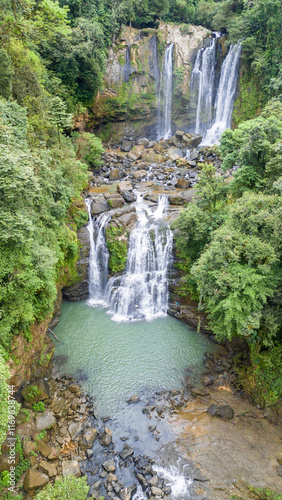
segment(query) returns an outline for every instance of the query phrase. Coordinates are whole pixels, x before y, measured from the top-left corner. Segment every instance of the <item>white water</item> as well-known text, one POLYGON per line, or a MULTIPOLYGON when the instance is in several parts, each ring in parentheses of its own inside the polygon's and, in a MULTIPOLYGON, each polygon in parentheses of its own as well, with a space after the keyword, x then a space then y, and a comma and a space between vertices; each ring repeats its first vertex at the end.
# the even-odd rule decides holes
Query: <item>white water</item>
POLYGON ((220 137, 225 130, 231 126, 232 114, 236 90, 238 75, 241 50, 241 44, 237 44, 233 46, 231 45, 228 53, 222 65, 221 70, 219 85, 217 93, 215 105, 216 113, 212 126, 207 130, 203 138, 202 145, 210 145, 219 144, 220 137))
POLYGON ((108 285, 108 301, 110 305, 110 311, 113 315, 113 320, 118 321, 151 320, 166 316, 168 302, 168 285, 167 278, 168 268, 171 260, 172 242, 172 234, 168 225, 162 220, 167 207, 167 199, 166 195, 161 195, 155 212, 145 204, 140 194, 138 194, 136 204, 137 223, 130 235, 126 272, 123 276, 110 278, 108 285))
POLYGON ((162 118, 160 109, 161 103, 160 94, 158 100, 158 123, 157 140, 164 139, 168 139, 171 135, 171 121, 172 99, 173 75, 173 59, 174 43, 173 43, 167 47, 165 51, 164 58, 162 79, 162 83, 164 98, 164 105, 163 114, 162 118))
POLYGON ((202 134, 210 125, 212 121, 212 115, 213 95, 215 71, 216 38, 218 38, 220 34, 216 33, 214 38, 211 39, 209 47, 201 48, 198 52, 194 67, 191 76, 191 96, 197 95, 197 106, 195 128, 194 132, 197 134, 202 134))
POLYGON ((180 470, 180 468, 177 463, 177 466, 171 466, 167 468, 155 465, 153 468, 159 477, 164 479, 166 485, 171 487, 171 497, 175 500, 187 500, 192 497, 190 497, 190 487, 193 482, 192 479, 187 479, 184 474, 180 470))
POLYGON ((91 200, 87 198, 85 202, 88 208, 89 220, 87 227, 89 232, 90 242, 89 273, 89 298, 86 303, 91 306, 105 305, 105 295, 107 282, 108 262, 109 254, 105 239, 105 228, 111 216, 109 213, 104 213, 93 219, 91 213, 91 200))

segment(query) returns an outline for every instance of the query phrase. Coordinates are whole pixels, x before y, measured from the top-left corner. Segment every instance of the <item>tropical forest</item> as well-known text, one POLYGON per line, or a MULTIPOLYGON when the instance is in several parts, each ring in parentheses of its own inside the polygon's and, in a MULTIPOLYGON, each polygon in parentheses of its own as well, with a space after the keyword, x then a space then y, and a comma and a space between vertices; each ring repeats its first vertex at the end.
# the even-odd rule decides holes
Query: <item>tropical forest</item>
POLYGON ((275 0, 0 0, 0 425, 0 499, 7 500, 252 500, 282 500, 282 3, 275 0))

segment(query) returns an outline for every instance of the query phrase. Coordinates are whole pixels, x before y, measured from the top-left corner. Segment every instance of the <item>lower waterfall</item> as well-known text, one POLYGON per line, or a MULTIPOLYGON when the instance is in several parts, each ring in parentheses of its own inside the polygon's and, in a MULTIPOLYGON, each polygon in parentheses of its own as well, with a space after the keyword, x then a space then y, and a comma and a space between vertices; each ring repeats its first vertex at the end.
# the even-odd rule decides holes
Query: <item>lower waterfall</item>
POLYGON ((111 217, 109 213, 103 213, 96 218, 92 218, 91 209, 91 200, 86 198, 86 204, 88 209, 89 219, 87 227, 89 232, 90 240, 89 274, 89 296, 87 304, 91 306, 101 305, 105 304, 105 295, 107 284, 108 262, 109 254, 104 235, 105 227, 111 217))
POLYGON ((160 195, 158 205, 154 211, 144 203, 142 196, 138 193, 136 202, 137 224, 130 236, 126 272, 123 276, 110 278, 108 285, 108 300, 114 321, 151 320, 166 315, 168 302, 168 283, 167 278, 168 268, 171 260, 172 244, 172 234, 168 224, 161 219, 165 214, 168 202, 166 195, 160 195))

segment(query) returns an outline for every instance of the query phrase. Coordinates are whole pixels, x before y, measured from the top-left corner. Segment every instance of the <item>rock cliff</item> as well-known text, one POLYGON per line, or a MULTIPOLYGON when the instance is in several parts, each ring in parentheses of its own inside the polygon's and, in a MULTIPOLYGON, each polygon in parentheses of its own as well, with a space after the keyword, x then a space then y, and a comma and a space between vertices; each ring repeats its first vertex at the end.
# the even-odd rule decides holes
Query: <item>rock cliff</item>
POLYGON ((175 130, 184 125, 189 125, 188 106, 191 73, 196 54, 199 48, 210 35, 209 31, 201 26, 171 25, 160 23, 159 28, 139 30, 128 27, 124 27, 118 39, 109 49, 103 90, 99 92, 92 109, 78 118, 75 126, 79 129, 86 127, 88 130, 98 132, 104 141, 116 142, 125 135, 135 138, 146 136, 153 138, 157 119, 158 100, 162 98, 159 89, 161 85, 163 60, 165 49, 169 44, 174 43, 173 70, 173 105, 172 120, 175 130))

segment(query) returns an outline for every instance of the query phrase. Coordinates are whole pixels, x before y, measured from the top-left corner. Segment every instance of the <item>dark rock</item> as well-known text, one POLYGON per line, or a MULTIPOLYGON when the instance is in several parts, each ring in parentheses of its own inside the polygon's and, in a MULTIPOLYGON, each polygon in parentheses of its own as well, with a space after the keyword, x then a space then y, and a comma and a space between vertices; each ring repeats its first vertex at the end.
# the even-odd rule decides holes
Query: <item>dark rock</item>
POLYGON ((109 446, 112 441, 112 431, 110 429, 106 428, 105 429, 102 435, 99 440, 101 445, 106 447, 109 446))
POLYGON ((114 460, 109 460, 107 461, 102 464, 104 469, 109 473, 115 472, 116 470, 116 465, 114 460))
POLYGON ((234 416, 234 410, 228 405, 222 405, 224 406, 220 406, 216 413, 216 415, 222 418, 227 419, 232 419, 234 416))
POLYGON ((120 453, 120 457, 124 460, 126 460, 129 456, 133 455, 134 451, 126 442, 123 447, 123 449, 120 453))
POLYGON ((123 141, 121 145, 121 150, 125 152, 127 152, 131 151, 132 147, 132 142, 128 141, 123 141))
POLYGON ((86 451, 86 455, 88 459, 92 458, 92 457, 94 454, 93 450, 91 449, 87 449, 86 451))
POLYGON ((101 195, 92 199, 91 208, 91 212, 93 216, 98 215, 109 210, 110 208, 107 202, 107 201, 103 195, 101 195))
POLYGON ((89 233, 87 227, 84 226, 77 231, 77 236, 79 243, 79 256, 78 260, 76 264, 76 269, 79 277, 79 281, 70 286, 64 287, 62 292, 64 298, 70 301, 76 301, 83 300, 87 298, 88 294, 89 282, 88 284, 89 266, 90 244, 89 233))
POLYGON ((219 408, 218 406, 213 403, 209 406, 209 407, 207 411, 211 414, 210 415, 214 416, 216 415, 219 408))

